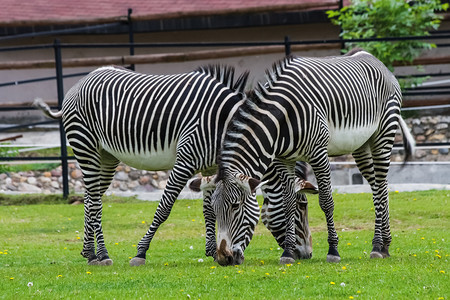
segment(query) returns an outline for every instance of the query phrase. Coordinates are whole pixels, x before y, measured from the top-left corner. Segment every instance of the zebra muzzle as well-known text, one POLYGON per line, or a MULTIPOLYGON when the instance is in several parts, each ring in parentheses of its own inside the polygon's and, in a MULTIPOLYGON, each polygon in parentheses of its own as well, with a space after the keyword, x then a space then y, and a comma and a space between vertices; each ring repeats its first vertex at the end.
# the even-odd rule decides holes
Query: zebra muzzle
POLYGON ((234 261, 233 253, 230 250, 228 246, 227 248, 227 243, 225 239, 222 239, 219 246, 217 250, 217 260, 219 264, 224 266, 228 265, 232 265, 234 261))

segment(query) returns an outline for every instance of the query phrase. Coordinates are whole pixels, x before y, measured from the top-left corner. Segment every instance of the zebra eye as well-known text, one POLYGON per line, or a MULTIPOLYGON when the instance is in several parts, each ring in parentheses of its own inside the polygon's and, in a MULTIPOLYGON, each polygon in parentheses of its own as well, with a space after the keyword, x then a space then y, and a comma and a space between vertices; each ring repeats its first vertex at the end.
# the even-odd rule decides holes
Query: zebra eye
POLYGON ((239 203, 232 203, 231 205, 232 209, 238 209, 239 207, 239 203))

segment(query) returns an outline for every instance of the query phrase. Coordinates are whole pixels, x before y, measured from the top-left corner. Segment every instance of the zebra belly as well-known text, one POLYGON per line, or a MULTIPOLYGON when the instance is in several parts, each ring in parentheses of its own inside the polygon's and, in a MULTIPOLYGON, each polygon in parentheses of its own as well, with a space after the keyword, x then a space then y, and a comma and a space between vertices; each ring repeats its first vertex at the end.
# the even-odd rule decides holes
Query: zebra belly
POLYGON ((377 124, 373 124, 368 126, 355 128, 336 128, 330 127, 330 138, 329 143, 327 148, 329 156, 335 156, 347 154, 352 153, 359 148, 364 145, 375 132, 377 128, 377 124))
POLYGON ((161 150, 153 150, 149 152, 136 153, 124 152, 120 152, 112 150, 107 147, 103 147, 106 151, 124 163, 132 167, 143 170, 155 171, 160 170, 165 170, 172 169, 175 163, 176 155, 176 145, 175 144, 167 149, 161 150))

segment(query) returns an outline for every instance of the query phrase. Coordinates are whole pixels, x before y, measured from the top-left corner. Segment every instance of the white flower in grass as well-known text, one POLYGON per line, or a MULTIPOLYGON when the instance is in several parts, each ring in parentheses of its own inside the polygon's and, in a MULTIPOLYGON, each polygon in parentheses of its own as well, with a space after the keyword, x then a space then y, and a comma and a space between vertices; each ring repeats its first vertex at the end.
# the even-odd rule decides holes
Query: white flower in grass
POLYGON ((340 286, 345 287, 346 284, 343 282, 340 284, 340 286))
POLYGON ((204 260, 200 258, 199 260, 198 258, 198 261, 199 263, 203 263, 204 261, 204 260))
POLYGON ((34 286, 33 285, 33 282, 28 282, 27 286, 30 287, 34 286))

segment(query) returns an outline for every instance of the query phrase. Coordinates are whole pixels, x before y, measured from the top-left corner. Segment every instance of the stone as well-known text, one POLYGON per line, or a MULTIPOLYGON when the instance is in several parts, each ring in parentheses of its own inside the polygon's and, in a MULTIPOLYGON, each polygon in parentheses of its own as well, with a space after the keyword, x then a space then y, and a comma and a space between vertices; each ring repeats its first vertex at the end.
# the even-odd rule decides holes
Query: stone
POLYGON ((440 123, 435 126, 436 130, 439 130, 448 129, 448 123, 440 123))
POLYGON ((2 181, 6 179, 7 177, 8 179, 8 175, 6 173, 2 173, 1 175, 0 173, 0 180, 2 180, 2 181))
POLYGON ((26 180, 27 183, 31 185, 36 185, 37 181, 38 180, 34 177, 27 177, 26 180))
POLYGON ((159 190, 160 189, 165 189, 167 182, 167 180, 163 180, 159 181, 157 186, 159 190))
POLYGON ((443 148, 439 149, 439 154, 444 155, 448 155, 449 153, 449 149, 447 148, 443 148))
POLYGON ((128 186, 128 189, 133 190, 139 186, 139 182, 136 180, 129 182, 127 186, 128 186))
POLYGON ((54 177, 58 177, 62 176, 62 170, 58 169, 55 169, 51 171, 51 176, 54 177))
POLYGON ((419 126, 414 126, 413 130, 412 131, 413 134, 416 135, 420 135, 424 133, 425 132, 423 128, 419 126))
POLYGON ((120 171, 116 173, 114 177, 115 180, 124 181, 128 180, 129 177, 128 174, 123 171, 120 171))
POLYGON ((40 193, 42 192, 41 188, 35 186, 24 182, 23 182, 19 184, 19 190, 23 192, 40 193))
POLYGON ((122 191, 126 191, 128 190, 128 186, 127 185, 125 182, 121 182, 123 183, 120 183, 119 189, 122 191))
POLYGON ((426 141, 426 137, 423 135, 417 135, 416 138, 416 142, 420 142, 419 143, 426 141))
POLYGON ((146 175, 143 176, 142 175, 139 179, 139 183, 142 185, 145 185, 149 183, 150 179, 150 176, 146 175))
POLYGON ((156 174, 158 175, 159 179, 167 179, 168 177, 168 172, 164 171, 157 171, 156 174))
POLYGON ((50 185, 54 188, 57 189, 61 188, 60 187, 60 185, 58 181, 52 181, 50 185))
POLYGON ((445 142, 446 138, 447 137, 443 134, 436 134, 429 137, 429 141, 432 141, 445 142))
POLYGON ((43 176, 47 178, 53 177, 52 176, 51 172, 46 171, 46 172, 43 173, 43 176))
POLYGON ((431 129, 427 129, 425 132, 425 135, 428 136, 434 133, 435 131, 435 129, 433 128, 429 128, 431 129))
POLYGON ((19 189, 18 187, 12 184, 6 184, 5 188, 8 190, 13 191, 18 191, 19 189))
POLYGON ((49 177, 44 176, 40 176, 38 179, 39 182, 43 183, 47 183, 51 182, 51 178, 49 177))
POLYGON ((129 174, 128 175, 131 180, 138 180, 141 176, 141 172, 138 170, 131 170, 129 174))
POLYGON ((70 176, 74 179, 79 179, 83 177, 83 175, 81 171, 82 170, 76 169, 74 169, 70 174, 70 176))

